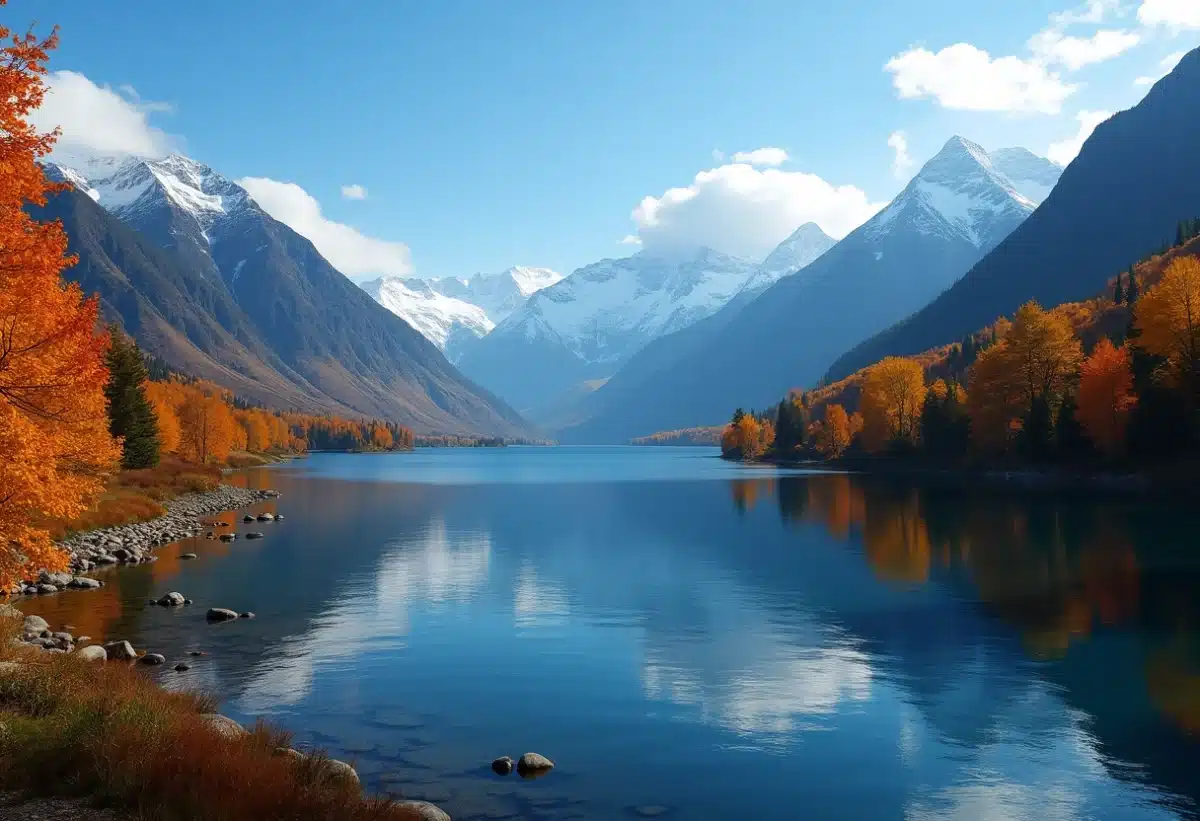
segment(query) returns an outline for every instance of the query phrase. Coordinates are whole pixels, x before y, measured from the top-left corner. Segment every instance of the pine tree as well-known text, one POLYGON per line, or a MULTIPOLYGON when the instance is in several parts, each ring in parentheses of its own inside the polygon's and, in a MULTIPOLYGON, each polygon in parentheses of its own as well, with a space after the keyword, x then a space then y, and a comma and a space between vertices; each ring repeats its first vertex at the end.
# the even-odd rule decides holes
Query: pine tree
POLYGON ((135 343, 114 326, 110 330, 112 341, 106 359, 110 378, 104 392, 108 405, 109 428, 112 435, 123 440, 122 466, 127 469, 137 469, 151 467, 159 463, 160 447, 156 414, 145 393, 144 384, 147 378, 147 370, 143 356, 135 343))
POLYGON ((1136 302, 1139 296, 1139 289, 1136 276, 1132 268, 1129 270, 1129 281, 1126 289, 1125 300, 1129 306, 1133 306, 1136 302))
POLYGON ((1123 273, 1119 273, 1116 279, 1116 281, 1113 300, 1116 305, 1121 305, 1124 301, 1124 277, 1123 273))
POLYGON ((1187 232, 1188 227, 1186 221, 1182 221, 1177 224, 1177 229, 1175 245, 1176 247, 1181 246, 1188 240, 1187 232))

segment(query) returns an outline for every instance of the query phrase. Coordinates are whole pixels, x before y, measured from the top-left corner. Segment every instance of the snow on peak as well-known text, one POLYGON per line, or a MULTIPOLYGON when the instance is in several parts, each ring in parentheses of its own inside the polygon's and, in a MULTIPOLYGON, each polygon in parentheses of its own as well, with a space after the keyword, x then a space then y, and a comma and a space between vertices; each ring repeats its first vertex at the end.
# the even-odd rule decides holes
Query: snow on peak
POLYGON ((471 339, 484 336, 494 328, 495 324, 480 306, 437 292, 428 281, 395 277, 383 277, 360 285, 364 290, 383 306, 406 322, 445 352, 453 362, 460 353, 462 345, 471 339))
POLYGON ((521 266, 514 266, 507 271, 519 291, 523 296, 528 297, 536 292, 552 285, 562 280, 563 276, 554 270, 547 268, 537 268, 521 266))
POLYGON ((864 227, 868 235, 877 239, 901 224, 914 226, 919 233, 956 236, 982 248, 995 242, 998 229, 1007 232, 1012 219, 1024 219, 1048 194, 1063 169, 1023 149, 1006 149, 990 154, 976 143, 957 136, 950 139, 938 154, 928 161, 900 195, 864 227))

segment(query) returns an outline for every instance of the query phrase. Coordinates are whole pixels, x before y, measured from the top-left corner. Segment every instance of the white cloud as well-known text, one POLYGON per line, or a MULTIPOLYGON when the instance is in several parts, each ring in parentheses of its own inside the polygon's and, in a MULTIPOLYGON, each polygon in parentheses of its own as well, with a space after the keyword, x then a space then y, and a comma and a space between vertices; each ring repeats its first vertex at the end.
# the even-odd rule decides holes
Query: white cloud
POLYGON ((264 178, 247 177, 236 181, 245 188, 259 205, 271 215, 311 241, 322 255, 336 268, 347 276, 380 275, 404 275, 412 272, 409 248, 405 244, 366 236, 353 227, 330 220, 323 215, 318 201, 297 184, 264 178))
POLYGON ((1200 28, 1200 4, 1195 0, 1143 0, 1138 10, 1137 16, 1141 23, 1148 26, 1162 25, 1174 28, 1200 28))
POLYGON ((30 115, 31 122, 41 131, 49 131, 57 127, 62 128, 62 135, 56 145, 53 156, 64 161, 72 161, 97 155, 132 154, 159 158, 178 149, 178 140, 149 123, 148 114, 172 110, 168 104, 142 100, 132 86, 124 85, 116 90, 107 85, 98 86, 81 73, 57 70, 46 77, 47 92, 40 107, 30 115))
POLYGON ((1059 142, 1052 143, 1046 151, 1046 155, 1050 160, 1063 166, 1068 165, 1078 154, 1084 143, 1099 124, 1112 116, 1112 112, 1104 111, 1085 111, 1078 112, 1075 119, 1080 124, 1077 133, 1073 136, 1059 142))
POLYGON ((884 204, 871 202, 865 192, 851 185, 835 186, 812 174, 732 163, 698 173, 689 186, 669 189, 660 196, 646 196, 632 213, 640 239, 648 250, 671 250, 709 246, 721 252, 750 259, 762 258, 800 225, 812 221, 836 239, 845 235, 878 211, 884 204))
POLYGON ((1175 69, 1186 55, 1186 52, 1181 51, 1169 55, 1161 61, 1159 65, 1160 71, 1155 75, 1137 77, 1134 82, 1134 86, 1143 86, 1152 85, 1175 69))
POLYGON ((905 134, 900 131, 895 131, 888 137, 888 145, 895 153, 892 166, 893 175, 902 180, 907 179, 914 162, 910 155, 905 134))
POLYGON ((992 58, 987 52, 967 43, 958 43, 935 53, 922 48, 916 48, 892 58, 884 68, 893 74, 893 83, 900 97, 906 99, 932 98, 945 108, 974 111, 1058 113, 1065 99, 1075 92, 1077 86, 1064 82, 1059 74, 1040 62, 1011 56, 992 58))
POLYGON ((1064 35, 1060 29, 1050 28, 1040 32, 1030 39, 1029 46, 1037 58, 1047 64, 1061 65, 1070 71, 1075 71, 1087 66, 1117 57, 1140 43, 1142 38, 1137 32, 1113 29, 1096 31, 1090 38, 1064 35))
POLYGON ((346 185, 341 187, 341 194, 344 199, 353 200, 365 200, 368 194, 367 190, 364 186, 357 184, 346 185))
POLYGON ((630 234, 622 238, 618 243, 622 245, 638 246, 642 244, 641 240, 638 236, 630 234))
POLYGON ((1109 14, 1121 11, 1121 0, 1088 0, 1084 4, 1078 7, 1051 15, 1052 26, 1060 29, 1074 24, 1099 24, 1105 22, 1109 14))
POLYGON ((733 156, 733 161, 737 163, 744 163, 755 166, 778 167, 788 160, 788 153, 783 149, 775 147, 765 147, 745 152, 736 152, 733 156))

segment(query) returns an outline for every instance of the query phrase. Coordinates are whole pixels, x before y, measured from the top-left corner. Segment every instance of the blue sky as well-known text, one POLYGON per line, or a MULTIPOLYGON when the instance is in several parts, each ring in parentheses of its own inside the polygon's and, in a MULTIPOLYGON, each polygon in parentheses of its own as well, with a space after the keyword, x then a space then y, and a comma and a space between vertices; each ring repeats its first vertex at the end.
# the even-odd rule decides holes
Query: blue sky
POLYGON ((59 84, 55 120, 80 144, 97 150, 178 148, 232 178, 259 180, 252 193, 357 278, 409 268, 420 276, 463 275, 521 264, 569 270, 596 260, 637 251, 632 240, 701 242, 735 253, 756 254, 798 219, 816 219, 829 233, 842 234, 901 189, 906 177, 888 137, 900 131, 915 169, 956 132, 992 148, 1021 144, 1040 154, 1078 134, 1080 112, 1113 112, 1136 104, 1169 57, 1200 44, 1200 0, 1091 0, 1078 7, 1048 0, 966 3, 956 0, 808 2, 703 0, 507 2, 356 2, 347 9, 307 2, 199 3, 124 2, 119 4, 14 0, 2 11, 9 26, 33 20, 63 28, 51 69, 83 75, 59 84), (788 160, 778 165, 733 163, 733 154, 765 147, 784 148, 788 160), (349 184, 367 189, 362 200, 342 196, 349 184), (128 123, 104 106, 130 108, 128 123))

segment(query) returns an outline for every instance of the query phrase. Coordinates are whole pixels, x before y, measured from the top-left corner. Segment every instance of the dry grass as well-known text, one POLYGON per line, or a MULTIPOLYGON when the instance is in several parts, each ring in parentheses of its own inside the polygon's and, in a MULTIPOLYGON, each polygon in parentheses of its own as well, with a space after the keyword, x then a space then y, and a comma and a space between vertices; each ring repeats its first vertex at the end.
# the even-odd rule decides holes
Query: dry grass
POLYGON ((308 821, 415 821, 419 816, 387 801, 363 798, 358 784, 337 777, 320 756, 299 760, 274 754, 275 749, 290 744, 289 735, 261 724, 245 738, 225 738, 209 730, 200 716, 214 707, 213 700, 193 694, 167 693, 124 663, 87 663, 68 655, 54 655, 9 646, 8 639, 16 630, 5 624, 0 657, 24 663, 16 672, 0 672, 0 786, 40 794, 87 796, 102 805, 123 809, 140 818, 164 821, 308 821))
POLYGON ((61 538, 69 533, 122 525, 153 519, 165 513, 163 503, 183 494, 208 491, 217 487, 222 477, 219 466, 190 464, 172 457, 165 457, 157 467, 148 469, 122 471, 114 476, 107 489, 88 512, 74 520, 50 522, 52 537, 61 538))

